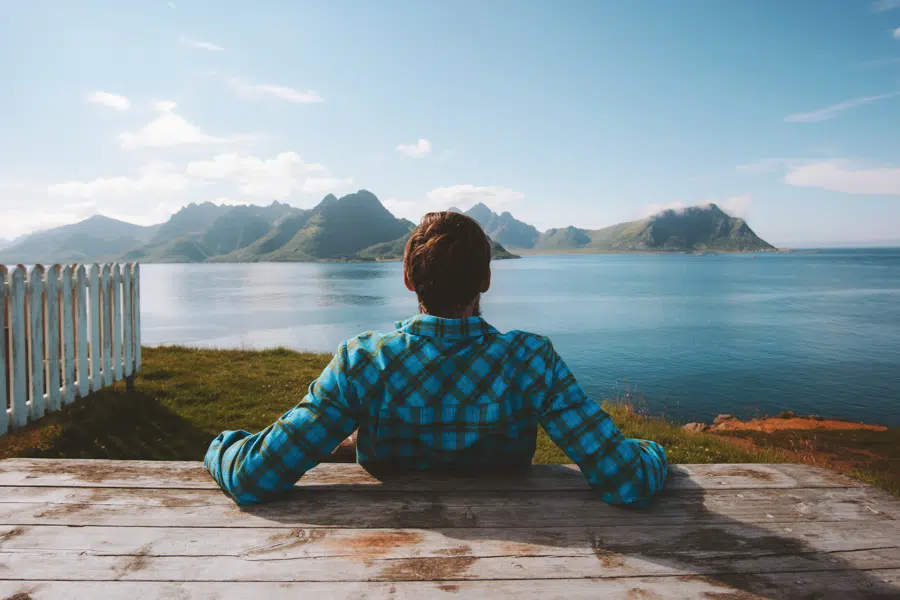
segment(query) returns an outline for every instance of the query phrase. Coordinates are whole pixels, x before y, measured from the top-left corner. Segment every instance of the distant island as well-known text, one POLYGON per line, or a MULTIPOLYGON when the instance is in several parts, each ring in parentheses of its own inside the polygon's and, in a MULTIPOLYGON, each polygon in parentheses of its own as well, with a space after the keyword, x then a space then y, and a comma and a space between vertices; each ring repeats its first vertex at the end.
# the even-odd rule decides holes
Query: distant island
POLYGON ((741 251, 772 251, 776 248, 756 235, 743 219, 729 216, 715 204, 691 207, 679 210, 666 210, 645 219, 627 222, 596 230, 583 229, 574 227, 556 228, 541 232, 532 226, 516 219, 508 211, 498 215, 483 204, 479 204, 464 213, 478 221, 490 237, 511 251, 538 253, 592 252, 691 252, 714 251, 730 252, 741 251))
MULTIPOLYGON (((134 261, 149 263, 371 261, 400 259, 414 223, 391 214, 372 192, 364 190, 338 198, 330 193, 313 209, 299 209, 277 201, 267 206, 246 205, 230 206, 208 203, 187 205, 162 224, 143 227, 97 214, 81 222, 25 236, 0 249, 0 263, 17 264, 134 261)), ((757 236, 742 219, 731 217, 714 204, 677 211, 665 211, 649 218, 595 230, 570 227, 541 232, 506 212, 498 215, 481 203, 464 212, 480 223, 491 240, 493 259, 519 258, 514 252, 531 253, 668 251, 675 252, 719 251, 769 251, 775 248, 757 236)))

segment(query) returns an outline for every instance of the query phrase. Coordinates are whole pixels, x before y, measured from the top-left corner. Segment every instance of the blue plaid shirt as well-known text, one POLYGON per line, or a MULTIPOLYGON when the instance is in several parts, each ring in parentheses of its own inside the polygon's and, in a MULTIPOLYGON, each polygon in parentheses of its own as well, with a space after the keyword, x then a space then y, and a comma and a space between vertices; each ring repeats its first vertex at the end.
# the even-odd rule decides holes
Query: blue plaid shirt
POLYGON ((257 503, 292 487, 305 472, 317 465, 357 428, 357 461, 365 466, 383 463, 407 469, 452 468, 476 469, 526 467, 533 459, 538 424, 542 425, 555 443, 579 466, 590 485, 609 503, 643 506, 662 488, 668 471, 665 450, 654 442, 624 438, 597 401, 589 399, 547 338, 518 330, 502 334, 478 317, 455 320, 420 315, 399 324, 392 333, 366 333, 341 344, 329 365, 311 385, 304 399, 269 427, 253 435, 245 431, 225 431, 212 442, 204 463, 220 486, 239 504, 257 503))

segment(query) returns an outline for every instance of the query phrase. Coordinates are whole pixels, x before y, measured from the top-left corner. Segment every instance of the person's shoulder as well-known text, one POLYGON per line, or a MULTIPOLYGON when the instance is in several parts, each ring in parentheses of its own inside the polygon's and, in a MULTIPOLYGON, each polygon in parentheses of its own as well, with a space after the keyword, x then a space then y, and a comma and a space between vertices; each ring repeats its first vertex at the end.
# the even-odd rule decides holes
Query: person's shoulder
POLYGON ((516 348, 521 348, 527 350, 545 350, 552 349, 552 343, 547 336, 527 331, 519 330, 513 330, 499 334, 497 339, 501 339, 506 343, 516 348))
POLYGON ((362 353, 371 355, 376 353, 387 344, 399 337, 399 331, 384 332, 378 331, 366 331, 355 336, 347 340, 342 344, 346 349, 348 354, 352 355, 358 353, 362 353))

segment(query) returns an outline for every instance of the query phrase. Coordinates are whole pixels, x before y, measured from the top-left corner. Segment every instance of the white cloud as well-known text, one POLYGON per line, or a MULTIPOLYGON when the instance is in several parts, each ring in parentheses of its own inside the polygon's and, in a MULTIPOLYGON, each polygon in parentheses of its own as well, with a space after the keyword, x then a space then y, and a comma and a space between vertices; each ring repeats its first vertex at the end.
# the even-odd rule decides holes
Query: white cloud
POLYGON ((120 111, 124 111, 130 109, 130 103, 127 97, 102 91, 95 91, 88 94, 86 100, 90 103, 103 105, 120 111))
POLYGON ((490 206, 516 201, 524 198, 524 194, 503 186, 477 186, 469 184, 461 184, 456 186, 436 188, 428 192, 426 196, 431 203, 438 207, 445 209, 451 206, 455 206, 461 209, 465 209, 480 202, 490 206))
POLYGON ((154 101, 154 109, 160 112, 170 112, 174 110, 177 106, 174 101, 154 101))
POLYGON ((270 159, 266 159, 233 153, 221 154, 210 160, 194 161, 188 164, 186 172, 191 177, 211 181, 230 181, 235 183, 242 194, 261 200, 284 200, 297 193, 320 194, 345 188, 352 184, 352 178, 336 178, 330 175, 325 167, 317 163, 308 163, 293 152, 283 152, 270 159))
POLYGON ((899 27, 892 30, 892 37, 895 39, 900 40, 900 27, 899 27))
POLYGON ((257 98, 267 96, 274 97, 283 100, 298 103, 315 103, 322 102, 323 98, 314 91, 310 90, 304 91, 297 90, 293 88, 277 85, 269 84, 253 84, 238 78, 232 78, 227 81, 237 94, 248 98, 257 98))
POLYGON ((202 49, 214 52, 221 52, 225 50, 225 48, 221 46, 208 42, 196 40, 185 36, 181 36, 180 41, 182 44, 193 48, 202 49))
POLYGON ((752 202, 752 195, 748 193, 727 198, 719 204, 720 208, 733 217, 737 217, 746 218, 749 212, 749 209, 752 202))
POLYGON ((872 96, 856 98, 852 99, 820 109, 805 113, 798 113, 790 115, 784 118, 784 122, 799 122, 804 123, 824 121, 832 119, 842 112, 849 109, 868 104, 881 100, 900 96, 900 91, 872 96))
POLYGON ((882 12, 889 11, 896 8, 900 7, 900 0, 873 0, 872 6, 874 11, 878 12, 882 12))
POLYGON ((673 211, 677 213, 681 213, 688 208, 708 208, 714 203, 718 205, 722 210, 731 216, 736 217, 746 217, 752 200, 752 195, 750 193, 730 197, 720 201, 710 202, 696 202, 689 204, 679 201, 675 201, 667 203, 655 203, 645 206, 640 212, 640 218, 647 218, 668 211, 673 211))
POLYGON ((121 147, 130 150, 147 147, 152 148, 171 147, 185 145, 204 145, 224 143, 229 140, 205 133, 196 126, 174 112, 175 103, 168 101, 157 101, 154 107, 162 114, 135 133, 126 132, 119 135, 121 147))
POLYGON ((654 203, 644 207, 641 212, 641 217, 645 218, 670 210, 677 212, 683 211, 687 206, 681 201, 675 201, 668 203, 654 203))
POLYGON ((857 166, 847 160, 833 160, 827 161, 813 162, 791 168, 785 176, 785 183, 799 187, 807 187, 858 195, 900 195, 900 168, 892 167, 869 167, 857 166))
POLYGON ((141 168, 137 177, 102 177, 89 181, 72 181, 50 185, 47 189, 47 193, 52 196, 63 196, 87 199, 127 197, 134 194, 153 193, 167 193, 185 191, 190 184, 189 179, 179 172, 170 163, 152 163, 141 168))
POLYGON ((400 143, 396 148, 399 153, 411 158, 420 158, 425 156, 431 152, 432 148, 431 142, 424 138, 422 138, 411 144, 400 143))

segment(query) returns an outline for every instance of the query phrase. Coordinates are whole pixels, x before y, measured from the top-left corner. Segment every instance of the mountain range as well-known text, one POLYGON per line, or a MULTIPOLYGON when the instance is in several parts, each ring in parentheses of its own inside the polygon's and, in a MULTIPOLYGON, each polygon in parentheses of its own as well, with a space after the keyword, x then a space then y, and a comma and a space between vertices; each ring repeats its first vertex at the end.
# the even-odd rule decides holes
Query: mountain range
MULTIPOLYGON (((490 237, 512 251, 540 253, 571 252, 704 251, 766 251, 775 249, 772 245, 757 236, 743 219, 730 216, 715 204, 696 206, 678 210, 667 210, 644 219, 622 223, 601 229, 593 230, 572 227, 556 228, 541 232, 532 226, 516 219, 508 212, 497 215, 483 204, 478 204, 464 213, 479 222, 490 237)), ((460 211, 454 207, 448 210, 460 211)))
MULTIPOLYGON (((146 262, 369 261, 402 259, 404 245, 415 226, 411 221, 395 218, 371 192, 364 190, 338 198, 330 193, 313 209, 300 209, 277 201, 267 206, 243 205, 189 204, 164 223, 145 227, 98 215, 81 222, 25 236, 0 249, 0 263, 13 264, 100 262, 123 260, 146 262)), ((480 223, 492 241, 492 258, 517 258, 508 249, 524 252, 694 251, 699 250, 743 251, 770 250, 774 248, 758 237, 742 219, 731 217, 714 205, 662 212, 651 217, 598 230, 571 227, 542 231, 513 217, 508 211, 498 215, 482 203, 464 212, 480 223)))

